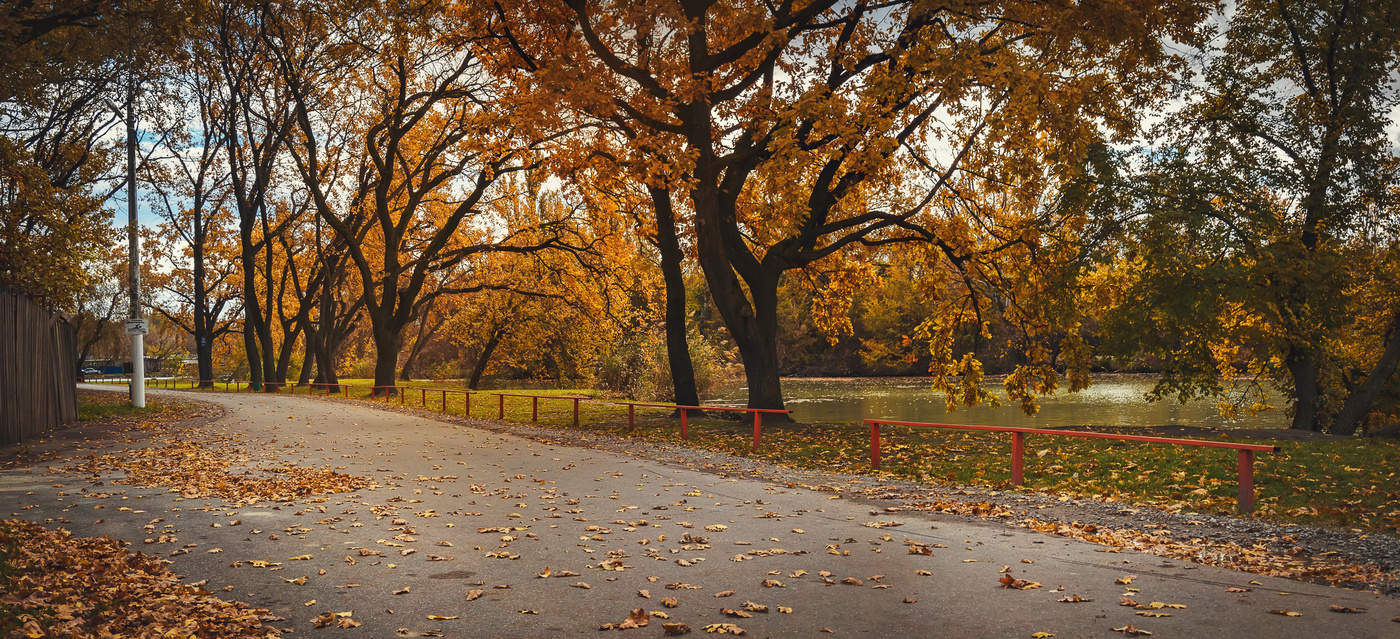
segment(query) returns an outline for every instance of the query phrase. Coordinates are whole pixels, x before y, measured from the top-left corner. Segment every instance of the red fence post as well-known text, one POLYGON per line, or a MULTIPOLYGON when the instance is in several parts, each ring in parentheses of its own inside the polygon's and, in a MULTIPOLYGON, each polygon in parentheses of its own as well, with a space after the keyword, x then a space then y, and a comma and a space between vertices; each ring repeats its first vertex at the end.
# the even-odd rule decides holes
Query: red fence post
POLYGON ((1023 472, 1024 434, 1020 432, 1013 432, 1012 451, 1012 480, 1014 485, 1024 485, 1023 472))
POLYGON ((573 424, 576 429, 579 425, 579 405, 580 399, 576 397, 573 400, 573 424))
POLYGON ((420 391, 420 405, 426 408, 426 388, 422 388, 420 391))
POLYGON ((532 422, 538 422, 538 404, 539 396, 532 396, 532 422))
POLYGON ((878 469, 881 467, 881 438, 880 423, 871 421, 870 426, 871 450, 870 454, 872 467, 878 469))
POLYGON ((497 394, 499 402, 498 415, 498 419, 503 420, 504 418, 504 394, 497 394))
POLYGON ((441 402, 442 406, 442 412, 447 413, 446 390, 442 390, 441 402))
POLYGON ((684 407, 680 408, 681 424, 681 433, 683 441, 688 441, 687 422, 687 411, 684 407))
POLYGON ((1238 478, 1238 511, 1243 512, 1251 512, 1254 506, 1253 463, 1253 450, 1238 450, 1237 466, 1238 478))
POLYGON ((759 447, 761 427, 762 413, 758 411, 754 411, 752 450, 757 451, 759 447))

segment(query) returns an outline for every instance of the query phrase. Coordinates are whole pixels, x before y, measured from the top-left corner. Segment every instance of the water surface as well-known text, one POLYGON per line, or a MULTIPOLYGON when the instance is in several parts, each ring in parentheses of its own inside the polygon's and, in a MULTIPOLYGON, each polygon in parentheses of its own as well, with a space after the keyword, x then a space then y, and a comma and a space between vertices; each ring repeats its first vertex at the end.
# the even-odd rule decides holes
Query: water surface
MULTIPOLYGON (((786 406, 800 422, 857 423, 866 418, 877 418, 958 424, 1040 427, 1061 426, 1194 426, 1218 428, 1287 428, 1288 422, 1281 409, 1229 421, 1221 416, 1213 401, 1205 400, 1183 404, 1173 401, 1149 402, 1145 397, 1156 382, 1151 377, 1132 375, 1096 376, 1090 388, 1074 393, 1059 392, 1040 401, 1041 409, 1035 416, 1024 415, 1017 404, 1007 402, 998 382, 990 382, 989 387, 1004 401, 1002 406, 961 407, 950 413, 946 410, 943 395, 930 390, 927 378, 784 378, 783 384, 786 406)), ((747 390, 741 386, 723 391, 709 401, 724 405, 744 405, 747 390)))

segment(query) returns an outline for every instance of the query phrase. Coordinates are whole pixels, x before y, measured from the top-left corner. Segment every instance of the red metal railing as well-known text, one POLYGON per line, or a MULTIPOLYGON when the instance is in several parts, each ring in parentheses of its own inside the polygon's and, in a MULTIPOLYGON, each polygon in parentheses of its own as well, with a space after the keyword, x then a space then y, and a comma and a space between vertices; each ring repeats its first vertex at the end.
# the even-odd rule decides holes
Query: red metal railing
POLYGON ((943 424, 876 419, 865 419, 865 423, 870 427, 870 453, 872 466, 879 469, 881 465, 881 425, 983 431, 1012 433, 1012 480, 1015 485, 1023 485, 1024 436, 1029 434, 1103 439, 1165 444, 1211 447, 1237 450, 1238 505, 1240 512, 1249 512, 1254 506, 1253 458, 1255 452, 1277 452, 1278 447, 1273 445, 1250 444, 1205 440, 1117 434, 1082 431, 1035 428, 943 424))
POLYGON ((753 414, 753 436, 751 448, 757 451, 761 438, 762 418, 763 414, 790 414, 791 410, 781 409, 769 409, 692 405, 604 400, 604 403, 615 405, 627 405, 629 410, 628 421, 629 428, 635 428, 635 408, 639 406, 644 407, 670 408, 679 411, 681 422, 681 434, 683 440, 688 440, 687 423, 687 416, 689 411, 739 412, 753 414))
POLYGON ((505 397, 513 397, 530 398, 532 406, 531 422, 538 422, 539 403, 541 399, 552 399, 572 401, 572 409, 573 425, 576 427, 580 425, 579 403, 582 401, 591 399, 585 396, 565 395, 537 395, 518 393, 488 392, 498 397, 498 419, 503 420, 505 415, 505 397))
POLYGON ((349 385, 342 383, 324 383, 312 382, 308 384, 308 394, 313 394, 316 387, 325 387, 325 396, 331 396, 337 387, 341 390, 345 398, 349 398, 349 385))

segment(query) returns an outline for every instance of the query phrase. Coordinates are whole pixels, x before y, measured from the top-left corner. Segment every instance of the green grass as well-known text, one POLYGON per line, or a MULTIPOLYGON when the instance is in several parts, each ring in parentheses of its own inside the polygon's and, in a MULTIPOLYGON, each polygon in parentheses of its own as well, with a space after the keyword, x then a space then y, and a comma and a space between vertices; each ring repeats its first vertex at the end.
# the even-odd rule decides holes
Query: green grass
POLYGON ((79 422, 112 421, 140 421, 145 422, 180 417, 189 414, 196 408, 193 404, 162 398, 147 397, 145 408, 138 408, 131 406, 128 396, 122 393, 92 392, 79 390, 77 397, 79 422))
MULTIPOLYGON (((752 421, 690 415, 688 446, 752 457, 795 468, 859 473, 933 483, 1010 489, 1010 434, 899 427, 883 427, 882 470, 869 464, 869 429, 859 424, 785 424, 764 426, 760 450, 751 451, 752 421)), ((1237 499, 1236 452, 1228 449, 1030 435, 1026 437, 1025 490, 1203 513, 1234 513, 1237 499)), ((1257 503, 1254 516, 1281 522, 1315 524, 1400 535, 1400 442, 1383 439, 1347 439, 1280 443, 1278 453, 1256 453, 1255 476, 1257 503)), ((636 408, 636 428, 627 428, 627 408, 581 401, 578 430, 679 444, 679 421, 665 408, 636 408)), ((554 396, 580 395, 607 398, 603 393, 589 389, 499 389, 473 392, 470 417, 496 420, 501 412, 496 392, 554 396)), ((574 429, 572 400, 539 400, 538 424, 574 429)), ((458 382, 407 382, 405 395, 376 401, 423 407, 426 389, 461 390, 458 382)), ((506 396, 504 421, 532 423, 532 399, 506 396)), ((351 398, 368 399, 371 380, 347 379, 351 398)), ((448 393, 446 413, 465 415, 462 393, 448 393)), ((1240 431, 1218 437, 1236 442, 1271 443, 1240 431)), ((442 394, 426 392, 426 408, 441 411, 442 394)), ((1141 433, 1140 429, 1124 428, 1117 431, 1141 433)))

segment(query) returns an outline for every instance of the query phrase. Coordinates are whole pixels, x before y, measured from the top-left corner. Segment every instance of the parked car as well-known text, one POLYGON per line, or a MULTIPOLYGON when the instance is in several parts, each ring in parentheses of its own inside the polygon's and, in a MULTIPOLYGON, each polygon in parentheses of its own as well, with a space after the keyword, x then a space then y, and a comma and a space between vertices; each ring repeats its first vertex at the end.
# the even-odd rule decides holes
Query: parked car
POLYGON ((91 367, 88 367, 81 369, 80 373, 84 376, 100 375, 102 373, 99 369, 91 367))

